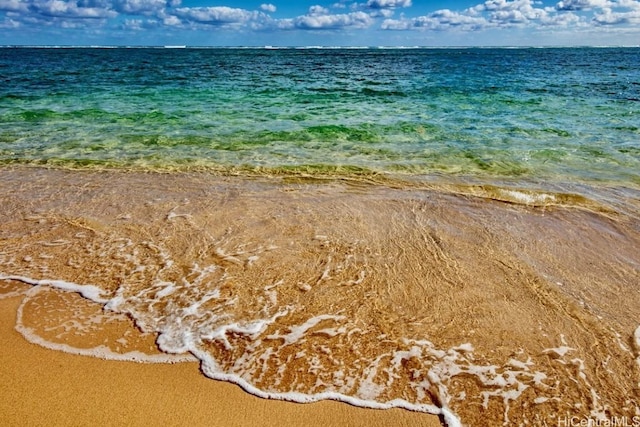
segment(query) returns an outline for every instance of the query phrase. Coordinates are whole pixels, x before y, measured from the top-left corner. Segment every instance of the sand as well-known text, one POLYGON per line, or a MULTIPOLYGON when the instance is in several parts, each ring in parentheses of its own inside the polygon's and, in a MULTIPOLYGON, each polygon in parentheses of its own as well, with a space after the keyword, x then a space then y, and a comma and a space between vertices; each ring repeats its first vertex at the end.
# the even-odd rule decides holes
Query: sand
POLYGON ((441 426, 438 417, 398 409, 388 410, 373 410, 354 407, 346 404, 328 401, 311 404, 300 404, 256 398, 232 384, 210 380, 200 373, 197 363, 163 364, 145 364, 130 362, 110 361, 52 351, 27 342, 14 328, 16 313, 21 297, 0 300, 0 418, 5 426, 85 426, 90 425, 115 426, 154 425, 177 426, 323 426, 441 426))
POLYGON ((639 416, 640 374, 635 337, 640 317, 638 197, 612 205, 577 195, 475 188, 460 191, 352 182, 210 176, 206 174, 170 174, 0 168, 0 274, 14 279, 0 282, 0 294, 43 280, 98 286, 106 299, 65 292, 59 285, 34 287, 16 319, 20 297, 0 300, 4 311, 2 356, 3 400, 0 416, 11 425, 293 425, 440 425, 437 417, 400 410, 367 410, 335 402, 302 405, 256 398, 234 385, 205 378, 196 363, 147 365, 66 354, 41 348, 24 340, 12 327, 32 329, 31 338, 74 349, 106 348, 121 355, 137 350, 151 356, 157 353, 156 334, 167 353, 193 352, 205 360, 208 376, 232 372, 264 391, 317 393, 331 387, 371 401, 388 402, 396 398, 450 408, 465 425, 555 425, 565 413, 581 418, 639 416))

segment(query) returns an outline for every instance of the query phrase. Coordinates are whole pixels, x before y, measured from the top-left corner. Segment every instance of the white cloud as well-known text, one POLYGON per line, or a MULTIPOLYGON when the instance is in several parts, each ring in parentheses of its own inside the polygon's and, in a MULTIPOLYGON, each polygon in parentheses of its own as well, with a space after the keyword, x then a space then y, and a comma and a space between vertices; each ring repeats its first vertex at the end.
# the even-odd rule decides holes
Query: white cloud
POLYGON ((611 2, 607 0, 567 0, 565 1, 561 1, 556 5, 556 9, 561 10, 573 11, 586 10, 590 10, 596 8, 610 7, 611 2))
POLYGON ((378 9, 385 9, 403 7, 412 7, 412 0, 368 0, 366 4, 367 8, 378 9))
POLYGON ((579 16, 572 12, 565 12, 567 13, 552 14, 550 13, 545 16, 540 18, 538 24, 543 27, 567 27, 571 25, 578 25, 584 23, 585 19, 579 16))
POLYGON ((308 14, 311 15, 326 15, 330 13, 328 9, 323 7, 319 5, 314 5, 309 8, 309 10, 308 14))
POLYGON ((276 12, 277 9, 275 5, 271 4, 262 4, 261 3, 260 8, 262 11, 272 13, 276 12))
POLYGON ((561 27, 566 28, 573 25, 580 28, 607 25, 640 25, 640 0, 563 0, 554 7, 538 7, 542 3, 532 0, 488 0, 482 3, 459 12, 447 9, 439 10, 423 16, 398 19, 387 19, 382 22, 381 28, 387 30, 423 30, 444 31, 448 30, 473 31, 491 28, 529 27, 536 28, 561 27), (593 11, 590 15, 588 11, 593 11))
POLYGON ((329 9, 319 5, 312 5, 309 9, 307 14, 293 18, 275 20, 268 23, 272 28, 287 30, 337 30, 345 28, 353 28, 360 29, 370 27, 375 21, 371 15, 362 11, 355 11, 350 13, 338 14, 332 14, 329 9))
POLYGON ((548 14, 547 10, 543 8, 535 8, 533 0, 517 0, 513 1, 501 0, 489 0, 482 4, 468 9, 467 13, 474 16, 488 11, 488 19, 498 25, 504 24, 505 25, 524 24, 534 20, 543 20, 547 18, 548 14))
POLYGON ((457 29, 465 31, 478 30, 489 26, 489 22, 484 18, 456 12, 447 9, 443 9, 432 13, 428 15, 409 19, 393 20, 389 19, 382 22, 382 29, 393 30, 406 30, 413 29, 442 31, 449 29, 457 29))
POLYGON ((94 28, 107 22, 107 19, 116 17, 118 13, 114 10, 110 0, 83 0, 73 1, 51 0, 0 0, 0 13, 5 12, 6 27, 10 25, 14 27, 26 25, 38 28, 44 25, 53 25, 65 28, 94 28))
POLYGON ((602 10, 602 12, 595 15, 593 21, 599 25, 619 25, 623 24, 632 25, 640 25, 640 9, 624 12, 613 12, 611 9, 607 8, 602 10))
POLYGON ((525 9, 532 8, 532 0, 515 0, 511 1, 505 0, 489 0, 484 3, 476 6, 470 9, 478 11, 491 11, 520 10, 525 9))
POLYGON ((0 28, 31 28, 39 31, 47 27, 84 28, 88 30, 104 24, 121 31, 140 31, 145 29, 180 28, 191 31, 214 27, 228 29, 258 30, 264 33, 286 30, 362 30, 378 26, 385 30, 408 31, 471 32, 489 29, 522 28, 551 30, 560 28, 566 33, 574 31, 610 34, 620 29, 627 34, 640 34, 640 0, 555 0, 546 6, 540 0, 479 0, 476 5, 463 10, 442 9, 420 16, 411 15, 412 0, 333 0, 333 4, 311 6, 305 15, 276 19, 271 16, 277 9, 273 3, 262 3, 254 10, 226 6, 204 7, 180 7, 181 0, 0 0, 0 28), (394 20, 395 13, 404 8, 404 13, 394 20))
POLYGON ((15 29, 21 27, 22 24, 18 21, 16 21, 12 19, 5 19, 4 21, 0 22, 0 29, 15 29))
POLYGON ((23 1, 17 0, 0 0, 0 10, 15 12, 28 12, 28 3, 23 1))
POLYGON ((628 8, 634 10, 640 10, 640 1, 638 0, 618 0, 613 3, 616 7, 628 8))
POLYGON ((217 7, 204 7, 182 8, 177 8, 172 12, 179 18, 193 22, 214 25, 220 25, 238 23, 244 23, 257 17, 257 12, 248 11, 248 10, 223 6, 217 7))
POLYGON ((329 29, 352 28, 366 28, 372 25, 374 21, 372 17, 363 12, 354 12, 347 14, 327 14, 313 13, 295 18, 288 23, 297 29, 329 29))
POLYGON ((138 19, 126 19, 123 24, 123 27, 126 29, 135 30, 133 31, 138 31, 143 29, 143 21, 138 19))
POLYGON ((164 17, 162 21, 163 25, 171 27, 178 27, 182 25, 182 21, 177 17, 173 15, 169 15, 164 17))
POLYGON ((43 16, 63 18, 108 18, 117 16, 116 12, 107 8, 95 7, 80 7, 74 2, 67 2, 60 0, 48 0, 46 1, 40 1, 32 2, 30 6, 30 11, 34 11, 43 16))
POLYGON ((394 14, 394 10, 392 9, 380 9, 373 12, 369 15, 375 18, 381 17, 384 18, 389 18, 393 16, 394 14))
POLYGON ((122 13, 131 14, 135 15, 138 14, 146 14, 160 11, 166 7, 166 0, 116 0, 115 2, 116 10, 122 13))

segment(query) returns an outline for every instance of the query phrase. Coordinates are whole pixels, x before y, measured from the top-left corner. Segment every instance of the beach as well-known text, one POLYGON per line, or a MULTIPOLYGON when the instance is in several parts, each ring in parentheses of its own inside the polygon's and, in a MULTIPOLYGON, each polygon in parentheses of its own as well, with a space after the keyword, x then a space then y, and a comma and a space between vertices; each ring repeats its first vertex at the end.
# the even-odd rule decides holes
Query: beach
POLYGON ((0 48, 0 65, 6 80, 0 91, 0 295, 10 317, 6 338, 23 340, 7 346, 7 377, 19 384, 4 389, 10 403, 2 413, 50 417, 61 412, 104 418, 115 412, 126 421, 172 416, 171 422, 221 425, 314 422, 325 424, 486 426, 503 425, 554 425, 635 422, 640 415, 640 254, 639 58, 637 48, 266 49, 262 48, 7 48, 0 48), (58 407, 54 392, 39 410, 13 411, 20 386, 27 392, 60 385, 62 376, 71 388, 65 399, 91 400, 89 412, 75 401, 58 407), (38 364, 36 352, 61 364, 38 364), (16 358, 19 347, 30 353, 16 358))
POLYGON ((261 425, 440 425, 439 410, 449 417, 448 425, 482 425, 486 422, 553 422, 561 413, 583 418, 637 415, 639 374, 634 334, 638 326, 638 219, 590 202, 519 194, 532 204, 492 199, 492 191, 470 188, 463 194, 436 187, 311 179, 302 177, 235 177, 196 173, 159 173, 107 170, 65 170, 17 167, 2 169, 2 265, 4 362, 3 414, 17 424, 38 424, 53 417, 61 424, 162 422, 170 424, 261 425), (355 404, 412 409, 370 410, 325 399, 355 404), (306 405, 278 401, 324 401, 306 405))
POLYGON ((29 343, 13 329, 19 297, 0 300, 2 322, 0 363, 2 378, 0 411, 5 425, 19 426, 38 425, 64 426, 79 425, 102 425, 107 426, 130 425, 257 426, 327 426, 441 426, 437 417, 397 409, 385 411, 369 410, 334 402, 321 402, 309 405, 264 400, 246 393, 235 385, 209 380, 199 372, 197 363, 174 365, 142 364, 133 362, 108 361, 52 351, 29 343))

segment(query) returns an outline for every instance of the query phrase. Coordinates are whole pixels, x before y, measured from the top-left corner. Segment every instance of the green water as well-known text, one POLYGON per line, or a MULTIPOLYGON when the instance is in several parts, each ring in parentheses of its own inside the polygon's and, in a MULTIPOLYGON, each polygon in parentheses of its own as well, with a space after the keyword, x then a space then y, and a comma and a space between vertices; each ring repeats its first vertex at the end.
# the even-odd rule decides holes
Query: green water
POLYGON ((470 177, 481 181, 497 179, 639 186, 640 182, 640 57, 638 49, 588 49, 312 50, 208 49, 165 50, 161 49, 6 49, 0 50, 0 73, 5 82, 0 89, 0 162, 76 166, 97 165, 140 168, 283 171, 350 171, 418 176, 470 177))

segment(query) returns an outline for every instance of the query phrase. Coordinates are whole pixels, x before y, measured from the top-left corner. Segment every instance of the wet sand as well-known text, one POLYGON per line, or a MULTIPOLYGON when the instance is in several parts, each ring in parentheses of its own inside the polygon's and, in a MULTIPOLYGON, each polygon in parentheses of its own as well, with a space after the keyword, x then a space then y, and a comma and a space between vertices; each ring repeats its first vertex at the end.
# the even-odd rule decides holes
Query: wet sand
POLYGON ((57 352, 27 342, 14 328, 16 312, 21 296, 0 300, 0 413, 3 426, 29 426, 44 425, 53 426, 92 425, 115 426, 132 425, 201 426, 308 426, 312 427, 341 426, 441 426, 437 417, 398 409, 386 410, 363 409, 337 402, 325 401, 312 404, 299 404, 261 399, 248 394, 235 385, 208 379, 199 371, 197 363, 165 364, 144 364, 132 362, 112 361, 57 352))
MULTIPOLYGON (((209 175, 70 171, 20 168, 1 170, 1 274, 14 279, 0 281, 4 293, 21 289, 28 293, 15 321, 19 297, 2 300, 6 345, 3 353, 6 403, 1 413, 36 424, 44 418, 82 417, 107 423, 112 419, 134 424, 156 420, 167 424, 260 425, 439 425, 438 417, 402 410, 374 411, 329 401, 305 405, 258 399, 236 386, 207 379, 194 363, 146 365, 70 355, 39 348, 22 340, 10 327, 15 323, 25 336, 48 347, 79 349, 100 357, 103 346, 116 355, 138 350, 153 357, 156 333, 165 352, 197 354, 205 362, 203 372, 214 378, 223 371, 279 397, 293 390, 308 396, 329 391, 374 402, 403 401, 452 410, 467 425, 526 423, 533 425, 555 424, 565 414, 587 420, 640 415, 640 344, 636 338, 640 322, 640 225, 634 199, 621 211, 585 197, 500 190, 510 201, 482 193, 357 182, 214 177, 209 175), (64 288, 70 284, 97 285, 101 291, 82 298, 64 288)), ((75 287, 78 292, 97 290, 75 287)))
MULTIPOLYGON (((408 426, 438 427, 442 424, 437 416, 398 409, 383 410, 363 409, 339 402, 329 401, 308 404, 262 399, 249 394, 234 384, 209 379, 202 374, 197 362, 169 364, 153 364, 107 360, 55 351, 27 342, 23 336, 15 330, 16 312, 24 296, 18 295, 0 300, 0 410, 3 425, 47 425, 51 426, 92 425, 116 426, 157 425, 223 426, 227 427, 282 426, 320 427, 333 426, 408 426)), ((6 285, 5 291, 25 292, 29 287, 14 281, 0 281, 6 285)), ((34 176, 28 171, 25 176, 34 176)))

